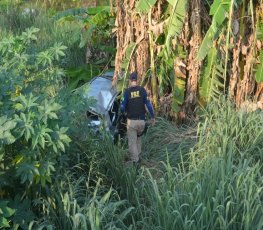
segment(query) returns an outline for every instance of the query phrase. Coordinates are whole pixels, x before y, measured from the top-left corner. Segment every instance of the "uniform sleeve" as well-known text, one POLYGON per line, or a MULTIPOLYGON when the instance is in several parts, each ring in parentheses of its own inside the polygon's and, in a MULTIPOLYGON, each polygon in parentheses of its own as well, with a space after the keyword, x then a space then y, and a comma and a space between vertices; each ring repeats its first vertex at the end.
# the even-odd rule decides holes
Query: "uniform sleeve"
POLYGON ((147 96, 146 90, 144 88, 143 93, 143 99, 144 103, 146 106, 150 114, 151 118, 154 118, 154 112, 153 107, 147 96))
POLYGON ((128 94, 127 89, 124 94, 124 96, 120 106, 121 113, 124 113, 125 111, 126 106, 127 104, 128 98, 128 94))

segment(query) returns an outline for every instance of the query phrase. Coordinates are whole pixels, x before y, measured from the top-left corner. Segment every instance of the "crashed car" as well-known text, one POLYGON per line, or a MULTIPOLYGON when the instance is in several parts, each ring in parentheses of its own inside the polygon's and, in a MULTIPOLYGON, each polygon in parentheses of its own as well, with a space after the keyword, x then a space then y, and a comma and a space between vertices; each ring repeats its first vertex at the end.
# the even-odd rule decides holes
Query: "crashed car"
POLYGON ((99 131, 102 127, 109 132, 116 142, 117 137, 123 136, 125 132, 126 126, 125 121, 125 117, 121 116, 119 106, 120 108, 120 92, 117 91, 117 87, 113 87, 112 83, 114 72, 107 72, 103 74, 95 77, 89 82, 81 86, 83 94, 83 98, 87 100, 93 99, 93 103, 91 103, 87 109, 86 114, 88 119, 89 125, 95 132, 99 131))

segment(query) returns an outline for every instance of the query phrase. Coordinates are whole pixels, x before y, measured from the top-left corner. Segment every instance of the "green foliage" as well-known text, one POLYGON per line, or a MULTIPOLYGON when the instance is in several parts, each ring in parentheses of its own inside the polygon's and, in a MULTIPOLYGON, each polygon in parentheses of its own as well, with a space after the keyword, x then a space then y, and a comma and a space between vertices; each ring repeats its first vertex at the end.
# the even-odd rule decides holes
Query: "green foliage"
POLYGON ((174 82, 173 95, 172 108, 174 112, 179 112, 180 110, 179 104, 180 105, 182 105, 184 101, 185 91, 186 83, 186 79, 178 78, 180 77, 175 76, 174 82))
POLYGON ((231 103, 225 100, 213 102, 203 113, 197 128, 176 127, 163 120, 158 120, 155 126, 149 128, 144 140, 143 159, 139 169, 132 166, 123 166, 119 164, 125 152, 115 147, 105 146, 110 167, 109 173, 114 178, 114 182, 120 189, 122 196, 127 197, 131 203, 136 208, 137 212, 133 214, 133 222, 136 229, 251 229, 261 229, 263 225, 261 216, 263 208, 262 201, 263 189, 262 176, 262 141, 263 136, 262 127, 263 117, 261 112, 247 113, 243 111, 236 111, 231 103), (164 161, 160 165, 160 160, 164 161))
POLYGON ((225 79, 223 77, 223 71, 224 71, 223 67, 222 60, 220 61, 219 55, 217 49, 215 48, 211 48, 208 54, 204 70, 201 76, 199 84, 200 84, 200 94, 201 98, 207 102, 211 102, 214 99, 218 99, 220 96, 224 88, 224 83, 225 79))
POLYGON ((22 1, 8 0, 2 0, 0 3, 1 20, 2 19, 0 26, 3 30, 5 27, 10 28, 11 31, 15 31, 20 30, 22 31, 34 21, 34 18, 31 17, 30 13, 26 14, 22 14, 22 10, 20 7, 20 2, 22 1))
MULTIPOLYGON (((78 229, 87 226, 125 229, 124 221, 133 208, 125 210, 126 202, 119 199, 116 192, 108 188, 102 191, 93 193, 93 178, 81 178, 81 188, 75 184, 65 187, 66 177, 61 177, 69 167, 71 171, 77 168, 72 167, 82 158, 83 153, 90 150, 85 148, 81 152, 77 152, 80 140, 84 139, 85 131, 88 127, 83 116, 87 103, 80 99, 79 95, 71 95, 68 90, 64 89, 62 84, 64 72, 59 66, 64 60, 66 49, 59 41, 53 45, 42 44, 38 46, 42 38, 36 35, 42 32, 32 27, 19 35, 11 35, 6 39, 1 40, 0 45, 0 119, 1 123, 0 150, 0 180, 1 186, 0 195, 9 198, 11 204, 7 206, 17 211, 14 215, 5 217, 10 226, 16 229, 49 228, 55 226, 60 229, 78 229), (82 193, 74 195, 67 205, 67 195, 72 188, 80 189, 82 193), (86 188, 86 179, 91 181, 90 186, 86 188), (61 187, 55 185, 57 181, 62 182, 61 187), (87 188, 91 190, 87 197, 87 188), (34 210, 36 216, 30 211, 34 210), (74 138, 74 144, 70 140, 74 138), (16 194, 21 196, 14 198, 16 194), (82 110, 82 115, 78 112, 82 110)), ((87 168, 88 158, 83 167, 87 168)), ((98 173, 95 178, 102 175, 98 173)))
POLYGON ((230 4, 231 0, 225 1, 215 0, 211 6, 209 14, 213 16, 211 25, 206 33, 205 38, 204 38, 200 47, 199 50, 197 57, 199 60, 203 60, 206 56, 213 43, 213 40, 217 38, 218 34, 218 31, 227 17, 227 14, 230 10, 226 7, 231 5, 230 4))
POLYGON ((248 113, 239 109, 235 114, 234 111, 234 104, 228 101, 220 99, 214 102, 206 108, 205 112, 204 117, 208 117, 208 120, 203 123, 204 127, 200 130, 203 130, 201 135, 203 135, 205 139, 200 139, 200 143, 199 147, 201 147, 204 141, 208 143, 213 143, 209 148, 210 154, 217 154, 215 153, 226 155, 228 150, 233 151, 234 157, 241 157, 240 161, 241 160, 249 159, 253 162, 258 162, 258 160, 262 160, 261 147, 261 142, 262 134, 261 126, 263 121, 262 113, 259 111, 248 113), (210 130, 206 134, 202 133, 204 132, 209 129, 210 130), (224 120, 226 124, 222 126, 224 120), (219 136, 218 134, 222 134, 219 136))
POLYGON ((213 48, 208 52, 207 62, 205 66, 204 72, 201 76, 200 83, 200 94, 202 98, 207 98, 207 101, 209 101, 211 97, 211 84, 213 80, 212 80, 211 76, 215 76, 213 73, 214 68, 213 67, 215 66, 213 66, 217 57, 217 50, 214 48, 213 48))
POLYGON ((171 38, 175 36, 179 36, 182 30, 183 25, 186 13, 187 13, 188 6, 188 2, 185 0, 169 0, 168 2, 171 4, 172 8, 169 13, 171 13, 170 14, 167 27, 166 30, 167 30, 166 37, 165 45, 167 50, 170 50, 171 38))
POLYGON ((7 118, 7 116, 3 116, 1 117, 0 118, 0 145, 1 147, 6 144, 10 144, 14 143, 16 139, 15 138, 11 133, 11 130, 15 128, 16 124, 17 123, 13 120, 7 118))
POLYGON ((190 149, 194 147, 197 141, 195 137, 196 127, 192 126, 178 126, 174 123, 163 118, 158 118, 156 124, 156 125, 148 127, 147 133, 144 139, 143 148, 143 158, 147 159, 147 161, 154 161, 158 167, 159 162, 167 162, 167 154, 169 154, 169 163, 174 166, 175 166, 181 161, 181 157, 186 155, 190 150, 190 149))
MULTIPOLYGON (((259 56, 259 65, 257 66, 256 73, 256 81, 259 82, 263 82, 263 51, 260 51, 259 56)), ((259 21, 257 26, 256 35, 256 36, 258 40, 262 40, 263 38, 263 22, 261 22, 259 21)))
POLYGON ((61 22, 73 20, 74 22, 74 16, 79 16, 85 14, 87 9, 85 8, 74 8, 72 9, 73 8, 69 9, 59 12, 56 13, 53 17, 56 21, 61 22))
POLYGON ((6 228, 10 227, 9 221, 10 222, 7 218, 10 218, 13 214, 14 216, 15 210, 11 209, 8 205, 8 201, 0 201, 0 229, 2 228, 6 228))
MULTIPOLYGON (((88 44, 92 44, 98 48, 100 48, 96 46, 101 45, 102 41, 108 41, 110 38, 110 31, 113 27, 114 23, 114 18, 110 11, 110 6, 97 6, 99 7, 86 8, 76 9, 72 9, 58 13, 54 18, 60 23, 68 21, 79 21, 83 24, 84 28, 82 32, 81 38, 79 46, 81 48, 88 44), (86 17, 80 16, 85 13, 86 17)), ((110 51, 111 49, 107 50, 110 51)))
POLYGON ((61 42, 69 48, 64 51, 66 57, 60 61, 60 65, 66 68, 71 67, 71 68, 85 63, 85 49, 79 48, 79 44, 81 33, 81 28, 82 24, 78 22, 74 21, 65 21, 60 23, 53 18, 48 15, 48 12, 43 9, 38 5, 32 3, 28 5, 26 4, 19 4, 15 7, 10 6, 10 10, 4 12, 0 17, 1 39, 6 37, 5 34, 19 34, 26 30, 26 28, 31 27, 41 28, 38 38, 31 47, 30 52, 38 53, 49 48, 55 44, 61 42), (21 22, 17 22, 17 21, 21 19, 21 22))
MULTIPOLYGON (((88 127, 84 128, 85 121, 82 117, 89 101, 83 101, 80 96, 76 94, 72 95, 69 90, 63 88, 62 79, 65 71, 57 66, 65 54, 66 47, 60 43, 56 43, 45 50, 36 53, 31 49, 38 40, 36 34, 40 31, 34 28, 30 28, 20 35, 14 36, 10 35, 9 39, 3 39, 0 43, 0 96, 1 100, 0 107, 0 167, 1 171, 0 178, 1 187, 0 196, 7 196, 10 201, 8 207, 17 211, 11 216, 5 215, 2 219, 4 224, 17 228, 29 229, 34 226, 36 217, 32 212, 32 200, 42 200, 44 195, 48 202, 52 202, 49 191, 54 188, 52 183, 56 178, 56 174, 65 172, 70 163, 78 160, 79 153, 73 154, 68 150, 72 137, 80 140, 88 127)), ((37 215, 47 215, 42 207, 37 208, 37 215)), ((80 226, 77 212, 74 221, 70 222, 80 226)), ((57 196, 56 202, 61 202, 61 197, 57 196)), ((84 203, 78 201, 81 205, 84 203)), ((55 211, 59 213, 60 209, 55 211)))
POLYGON ((186 83, 186 79, 179 78, 174 72, 172 77, 170 77, 170 71, 173 70, 175 58, 184 56, 183 50, 180 50, 180 47, 173 51, 171 47, 171 40, 179 36, 182 30, 183 25, 185 16, 187 12, 188 6, 188 2, 184 0, 171 0, 173 1, 168 1, 170 5, 167 12, 169 15, 168 19, 168 23, 166 27, 165 40, 165 46, 163 50, 159 55, 159 58, 161 58, 160 62, 163 63, 160 68, 159 81, 163 82, 164 84, 168 85, 167 83, 172 83, 173 95, 173 100, 172 105, 173 111, 178 112, 179 110, 179 105, 182 105, 184 101, 185 89, 186 83), (168 63, 169 71, 163 69, 168 63), (168 79, 161 79, 167 76, 168 74, 168 79), (162 73, 166 72, 166 74, 162 73))
POLYGON ((257 24, 256 35, 257 39, 262 40, 263 38, 263 22, 259 20, 257 24))
MULTIPOLYGON (((102 7, 88 8, 87 11, 87 16, 84 20, 85 29, 81 37, 80 46, 81 47, 88 45, 88 47, 92 47, 92 50, 97 53, 103 53, 109 54, 105 57, 115 55, 116 50, 114 48, 114 43, 111 32, 114 26, 114 22, 115 18, 113 14, 111 14, 109 6, 100 6, 102 7)), ((110 61, 106 59, 104 60, 100 58, 98 59, 95 60, 101 63, 107 63, 110 61)))
MULTIPOLYGON (((0 117, 1 125, 1 146, 4 150, 3 158, 4 162, 3 168, 8 169, 6 172, 8 176, 8 170, 15 170, 14 174, 21 179, 22 185, 28 182, 31 184, 41 182, 42 186, 51 181, 51 175, 56 163, 55 159, 65 148, 69 144, 70 140, 66 133, 68 128, 61 126, 58 115, 62 107, 55 100, 48 95, 51 85, 60 82, 61 74, 55 63, 64 55, 63 50, 66 48, 60 44, 56 44, 49 49, 38 54, 28 54, 27 51, 33 41, 37 40, 36 33, 40 30, 32 28, 15 37, 11 36, 9 40, 5 39, 0 42, 1 61, 0 62, 0 74, 2 85, 1 96, 3 103, 0 108, 1 114, 8 114, 0 117), (11 152, 7 151, 11 143, 14 147, 11 152), (20 79, 12 78, 13 75, 17 75, 20 79)), ((57 90, 53 88, 53 94, 57 90)))
MULTIPOLYGON (((74 33, 75 40, 74 44, 78 43, 76 48, 75 46, 75 50, 85 50, 86 54, 86 61, 85 58, 85 54, 83 54, 83 63, 77 66, 73 66, 69 68, 68 74, 70 87, 73 88, 78 85, 83 81, 87 81, 93 72, 94 72, 93 76, 97 74, 94 73, 99 73, 107 66, 111 66, 111 61, 114 56, 116 51, 115 46, 114 36, 112 34, 112 30, 114 26, 115 15, 110 12, 110 6, 96 6, 98 7, 83 8, 71 9, 57 13, 53 18, 57 21, 57 25, 70 25, 71 28, 74 24, 79 26, 79 31, 74 33), (80 69, 84 72, 77 76, 76 76, 74 72, 78 72, 80 69), (84 65, 84 61, 89 62, 89 66, 84 65), (86 73, 86 77, 84 76, 86 73)), ((79 56, 75 56, 75 60, 79 58, 79 56)))
MULTIPOLYGON (((206 34, 199 49, 197 57, 198 60, 203 60, 207 55, 209 51, 213 44, 213 41, 217 39, 219 34, 218 32, 220 31, 223 25, 226 21, 226 18, 230 16, 227 15, 230 13, 232 5, 231 2, 233 1, 229 0, 225 0, 223 1, 219 0, 215 0, 211 6, 209 14, 213 16, 211 25, 206 33, 206 34)), ((242 3, 242 0, 236 0, 238 1, 234 1, 235 5, 236 6, 237 6, 242 3)))
POLYGON ((20 229, 18 228, 24 229, 28 229, 29 224, 35 217, 31 210, 31 203, 27 198, 23 201, 21 201, 21 197, 18 196, 20 195, 16 195, 13 201, 5 200, 1 200, 0 203, 0 229, 20 229))
POLYGON ((140 0, 136 2, 136 6, 135 11, 137 12, 148 13, 151 8, 155 5, 156 1, 157 0, 140 0))
POLYGON ((107 190, 102 183, 102 180, 95 181, 87 175, 82 173, 83 174, 79 177, 73 174, 60 176, 60 179, 55 181, 54 186, 50 192, 51 201, 46 199, 37 201, 38 205, 47 213, 45 221, 41 222, 41 219, 39 222, 35 221, 36 226, 47 227, 57 227, 61 229, 128 229, 125 225, 124 221, 130 214, 133 208, 126 209, 125 206, 127 201, 118 199, 116 191, 111 188, 107 190), (93 186, 92 183, 96 183, 93 186))
POLYGON ((263 51, 260 51, 259 60, 260 63, 257 68, 256 73, 256 81, 260 83, 261 82, 263 82, 263 51))
POLYGON ((90 80, 91 80, 92 77, 99 75, 99 67, 97 67, 93 65, 84 65, 86 66, 81 66, 77 68, 73 68, 69 69, 66 71, 66 75, 68 78, 68 85, 70 89, 74 89, 78 87, 80 82, 86 82, 90 80))
MULTIPOLYGON (((174 94, 173 107, 174 112, 179 110, 179 105, 182 105, 184 99, 185 87, 186 83, 185 79, 181 79, 176 76, 173 70, 175 58, 183 56, 184 51, 179 47, 175 50, 171 49, 172 40, 175 40, 181 33, 188 7, 188 1, 182 0, 169 0, 167 6, 163 7, 166 11, 158 23, 159 26, 163 26, 164 33, 156 35, 159 37, 154 37, 154 33, 151 34, 151 40, 153 44, 150 44, 150 49, 156 45, 163 45, 162 49, 159 53, 157 57, 153 57, 154 50, 150 50, 152 63, 151 64, 151 74, 156 75, 158 80, 160 91, 160 96, 167 92, 167 88, 172 88, 173 96, 174 94)), ((156 2, 156 1, 141 0, 136 2, 136 6, 135 11, 145 14, 149 14, 150 10, 152 9, 156 2)), ((127 67, 127 54, 123 61, 122 68, 127 67)), ((135 45, 131 43, 126 50, 126 54, 129 49, 135 45)))
POLYGON ((13 224, 13 228, 15 229, 20 228, 24 229, 28 229, 28 228, 30 224, 36 217, 32 210, 32 204, 31 200, 27 199, 28 198, 23 199, 18 195, 16 195, 13 200, 9 202, 11 208, 15 209, 15 213, 11 218, 11 220, 13 224))
MULTIPOLYGON (((52 45, 37 46, 49 37, 39 38, 35 33, 42 33, 37 29, 30 29, 19 35, 1 39, 0 47, 0 195, 9 198, 0 202, 0 228, 27 229, 192 229, 262 229, 262 196, 263 187, 262 164, 262 128, 263 124, 262 113, 257 111, 253 113, 237 112, 229 102, 215 102, 203 112, 198 128, 179 127, 159 118, 155 126, 149 128, 143 139, 144 146, 142 156, 144 161, 140 168, 130 167, 122 163, 127 151, 127 146, 114 146, 108 138, 97 139, 86 132, 87 124, 78 112, 82 107, 84 112, 86 103, 75 95, 69 94, 62 84, 64 72, 59 65, 68 66, 67 51, 58 38, 57 44, 47 39, 52 45)), ((224 60, 213 47, 208 54, 204 78, 201 78, 202 98, 217 98, 224 85, 224 60)), ((178 50, 166 57, 168 51, 161 53, 163 62, 156 66, 163 75, 158 76, 163 88, 170 83, 174 86, 175 95, 178 100, 174 105, 181 103, 184 91, 177 91, 184 88, 184 80, 178 82, 171 72, 174 58, 184 54, 178 50)), ((73 79, 86 80, 85 73, 94 73, 92 68, 86 67, 79 71, 72 67, 67 74, 73 79)), ((131 44, 126 51, 124 69, 128 68, 136 44, 131 44)), ((179 1, 167 1, 171 4, 179 1)), ((98 17, 97 24, 102 19, 98 17)))

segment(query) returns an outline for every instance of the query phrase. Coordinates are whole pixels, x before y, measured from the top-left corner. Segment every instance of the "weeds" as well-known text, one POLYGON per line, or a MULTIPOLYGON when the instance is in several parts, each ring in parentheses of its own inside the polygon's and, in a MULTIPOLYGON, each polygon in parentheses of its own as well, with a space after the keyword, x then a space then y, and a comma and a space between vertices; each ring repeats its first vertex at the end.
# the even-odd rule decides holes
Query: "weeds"
MULTIPOLYGON (((131 171, 127 168, 119 167, 115 164, 111 166, 114 171, 115 185, 126 188, 126 198, 136 207, 136 212, 133 216, 134 222, 134 229, 252 229, 261 229, 263 225, 262 215, 263 211, 262 199, 263 179, 261 162, 262 156, 262 143, 263 139, 262 128, 263 117, 261 112, 250 113, 236 112, 230 103, 224 101, 219 104, 213 104, 207 108, 198 127, 198 139, 193 131, 189 132, 183 132, 164 121, 160 120, 156 127, 151 127, 146 136, 144 141, 147 145, 147 157, 158 162, 168 156, 167 160, 163 162, 164 170, 157 176, 143 164, 137 173, 136 178, 129 177, 131 171), (196 140, 196 144, 192 143, 188 149, 188 153, 184 151, 187 147, 182 144, 190 140, 196 140), (176 148, 165 148, 168 143, 178 144, 182 143, 176 148), (165 129, 159 127, 166 127, 165 129)), ((109 158, 119 150, 111 149, 108 154, 109 158)))

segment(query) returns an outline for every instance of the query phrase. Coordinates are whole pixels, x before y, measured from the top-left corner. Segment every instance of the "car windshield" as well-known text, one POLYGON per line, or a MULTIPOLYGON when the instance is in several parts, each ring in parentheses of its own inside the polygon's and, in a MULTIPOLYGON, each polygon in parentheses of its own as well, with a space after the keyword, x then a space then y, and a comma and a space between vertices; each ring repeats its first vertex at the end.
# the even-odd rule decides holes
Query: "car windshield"
POLYGON ((97 77, 86 86, 87 88, 86 92, 83 96, 86 98, 92 98, 96 100, 96 103, 90 107, 91 110, 99 114, 105 114, 109 109, 112 105, 116 96, 117 96, 117 92, 116 87, 112 87, 112 78, 107 76, 100 76, 98 77, 97 77))

